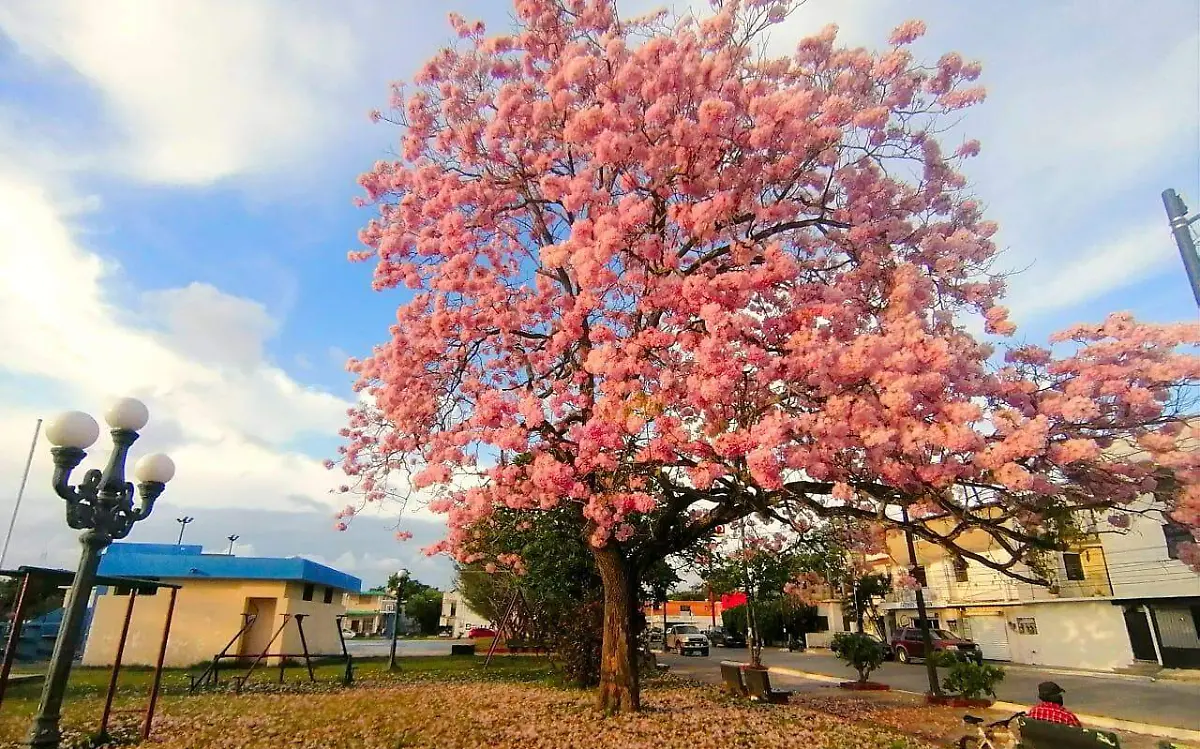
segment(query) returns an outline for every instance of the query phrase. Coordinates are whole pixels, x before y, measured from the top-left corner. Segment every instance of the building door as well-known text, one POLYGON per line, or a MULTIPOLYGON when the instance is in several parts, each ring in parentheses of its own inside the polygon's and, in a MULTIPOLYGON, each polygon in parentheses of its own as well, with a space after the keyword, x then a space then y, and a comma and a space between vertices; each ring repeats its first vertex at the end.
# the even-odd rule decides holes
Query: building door
POLYGON ((970 639, 976 642, 985 659, 1007 661, 1011 660, 1011 653, 1008 638, 1007 624, 1003 616, 989 615, 967 616, 970 639))
POLYGON ((255 615, 254 622, 243 635, 238 655, 253 657, 262 653, 270 641, 278 625, 275 614, 277 599, 273 598, 246 598, 245 613, 255 615))
POLYGON ((1158 658, 1154 645, 1153 636, 1147 616, 1140 606, 1126 606, 1124 612, 1124 618, 1133 654, 1136 660, 1158 662, 1158 658))

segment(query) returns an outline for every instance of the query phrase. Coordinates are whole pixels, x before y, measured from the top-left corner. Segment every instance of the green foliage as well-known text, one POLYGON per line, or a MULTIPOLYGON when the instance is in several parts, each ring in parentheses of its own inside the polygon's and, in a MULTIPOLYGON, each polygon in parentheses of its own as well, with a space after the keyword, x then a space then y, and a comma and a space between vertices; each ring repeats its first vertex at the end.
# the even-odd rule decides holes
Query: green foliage
MULTIPOLYGON (((761 640, 765 643, 786 643, 790 635, 794 637, 801 633, 815 631, 816 611, 814 607, 799 602, 789 597, 783 597, 754 603, 754 612, 761 640)), ((749 639, 747 628, 747 607, 739 606, 722 611, 722 625, 727 631, 739 634, 749 639)))
POLYGON ((834 636, 831 643, 831 649, 835 655, 852 667, 858 672, 859 682, 866 682, 872 672, 882 665, 886 657, 886 648, 881 642, 874 638, 862 633, 841 632, 834 636))
POLYGON ((603 629, 603 602, 599 599, 578 604, 569 616, 561 620, 553 640, 555 648, 565 679, 570 685, 583 688, 596 686, 599 682, 601 649, 603 629))
POLYGON ((421 633, 427 635, 436 633, 441 612, 443 594, 435 589, 429 588, 423 591, 409 596, 406 600, 404 609, 406 614, 417 622, 421 633))
MULTIPOLYGON (((26 596, 24 620, 32 619, 62 606, 64 595, 55 583, 37 578, 32 578, 26 596)), ((15 608, 21 583, 21 578, 0 578, 0 611, 9 612, 15 608)))
POLYGON ((989 664, 982 664, 967 660, 955 659, 943 681, 943 688, 947 691, 969 699, 976 699, 986 694, 994 698, 996 685, 1003 681, 1005 673, 1002 668, 989 664))

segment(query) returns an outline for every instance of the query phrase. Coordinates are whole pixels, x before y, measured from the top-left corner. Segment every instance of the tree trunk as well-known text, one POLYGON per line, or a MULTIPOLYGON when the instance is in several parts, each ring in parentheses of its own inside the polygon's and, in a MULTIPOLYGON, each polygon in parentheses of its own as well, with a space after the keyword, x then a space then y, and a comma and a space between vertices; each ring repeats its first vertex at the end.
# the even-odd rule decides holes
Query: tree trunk
POLYGON ((621 552, 608 548, 592 550, 604 588, 604 612, 598 705, 605 713, 632 712, 640 709, 640 696, 636 636, 633 616, 637 606, 636 580, 621 552))

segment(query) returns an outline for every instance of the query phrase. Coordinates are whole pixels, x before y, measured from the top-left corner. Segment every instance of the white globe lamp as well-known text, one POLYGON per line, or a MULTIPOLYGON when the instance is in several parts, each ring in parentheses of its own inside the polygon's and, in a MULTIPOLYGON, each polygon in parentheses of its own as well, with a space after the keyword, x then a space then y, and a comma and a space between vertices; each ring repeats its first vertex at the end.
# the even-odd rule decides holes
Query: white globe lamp
POLYGON ((173 478, 176 470, 173 460, 165 454, 155 453, 141 457, 134 466, 134 476, 140 482, 150 482, 167 483, 173 478))
POLYGON ((142 429, 147 423, 149 419, 149 411, 145 404, 135 398, 125 397, 114 401, 105 412, 104 417, 106 422, 111 428, 135 431, 142 429))
POLYGON ((99 424, 89 415, 80 411, 68 411, 57 414, 49 421, 45 433, 49 442, 58 447, 67 447, 81 449, 85 449, 95 443, 99 435, 99 424))

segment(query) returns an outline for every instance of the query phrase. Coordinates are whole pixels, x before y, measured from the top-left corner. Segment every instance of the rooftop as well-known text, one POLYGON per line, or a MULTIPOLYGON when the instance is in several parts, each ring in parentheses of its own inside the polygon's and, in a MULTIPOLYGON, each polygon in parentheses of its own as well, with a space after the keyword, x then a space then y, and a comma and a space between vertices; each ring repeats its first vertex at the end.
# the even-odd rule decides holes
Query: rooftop
POLYGON ((239 557, 226 554, 205 554, 201 545, 146 544, 142 543, 115 543, 108 548, 101 559, 99 574, 109 576, 168 579, 192 579, 265 580, 290 581, 318 584, 358 593, 361 587, 361 579, 315 562, 298 557, 277 558, 257 557, 239 557))

